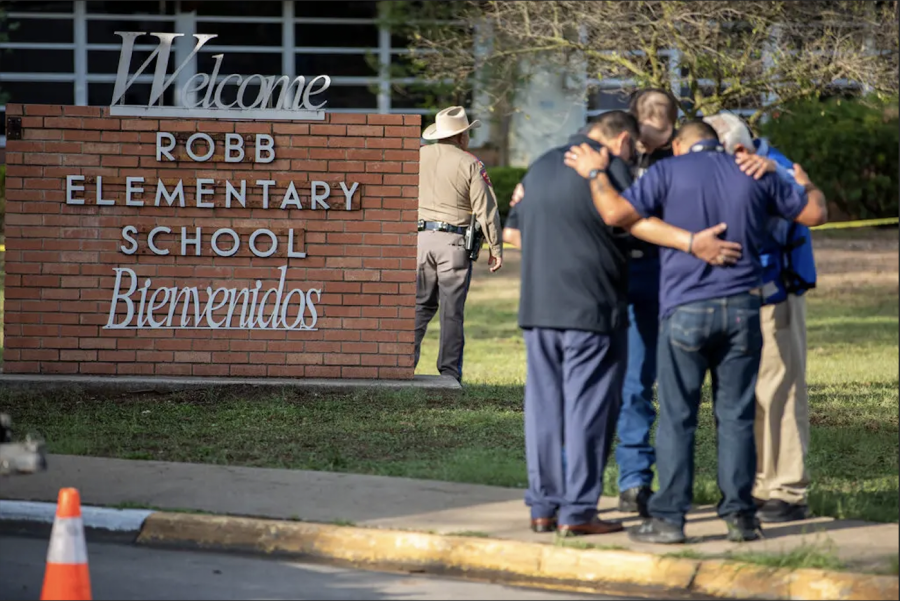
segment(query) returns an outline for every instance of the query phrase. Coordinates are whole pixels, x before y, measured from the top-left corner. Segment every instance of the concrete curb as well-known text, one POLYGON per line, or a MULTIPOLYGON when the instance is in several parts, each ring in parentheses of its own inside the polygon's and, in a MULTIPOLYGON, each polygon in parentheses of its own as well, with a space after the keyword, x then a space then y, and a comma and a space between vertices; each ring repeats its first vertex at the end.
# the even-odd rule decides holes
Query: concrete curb
MULTIPOLYGON (((154 512, 149 510, 119 509, 100 507, 82 506, 82 518, 85 529, 99 530, 122 534, 132 534, 136 535, 140 532, 145 521, 154 512)), ((0 522, 8 522, 52 524, 56 513, 56 503, 0 500, 0 522)))
POLYGON ((524 579, 545 585, 609 590, 642 587, 694 595, 746 599, 866 600, 897 600, 900 593, 898 577, 811 570, 786 570, 734 562, 666 557, 645 553, 560 547, 554 545, 513 541, 248 518, 157 512, 147 517, 137 538, 137 544, 173 546, 296 555, 373 566, 393 566, 427 571, 524 579))
POLYGON ((287 387, 319 391, 342 391, 363 389, 376 390, 394 390, 417 389, 436 391, 461 391, 463 386, 452 377, 418 375, 410 380, 331 379, 249 378, 130 376, 39 375, 0 373, 0 383, 6 386, 32 389, 36 387, 50 389, 78 386, 87 390, 119 391, 123 392, 144 391, 172 391, 195 388, 205 388, 225 386, 246 386, 287 387))

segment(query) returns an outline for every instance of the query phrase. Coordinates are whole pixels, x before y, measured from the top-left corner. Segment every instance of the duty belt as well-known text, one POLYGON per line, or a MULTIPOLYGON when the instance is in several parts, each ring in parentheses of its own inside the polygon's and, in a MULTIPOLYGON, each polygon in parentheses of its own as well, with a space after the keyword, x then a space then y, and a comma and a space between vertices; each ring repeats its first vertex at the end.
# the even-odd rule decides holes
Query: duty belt
POLYGON ((442 222, 434 222, 419 220, 418 223, 418 231, 425 231, 423 230, 446 232, 464 235, 468 228, 466 227, 452 225, 442 222))

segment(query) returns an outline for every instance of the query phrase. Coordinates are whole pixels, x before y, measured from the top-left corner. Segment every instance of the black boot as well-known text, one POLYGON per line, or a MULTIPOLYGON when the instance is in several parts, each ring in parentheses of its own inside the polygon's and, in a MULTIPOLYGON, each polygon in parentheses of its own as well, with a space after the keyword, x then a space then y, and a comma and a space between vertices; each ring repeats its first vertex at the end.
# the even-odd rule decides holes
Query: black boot
POLYGON ((736 513, 722 518, 725 520, 728 530, 727 539, 731 542, 747 542, 757 540, 762 537, 762 533, 760 521, 755 515, 743 513, 736 513))
POLYGON ((764 504, 758 511, 759 520, 764 523, 782 523, 794 521, 801 521, 809 518, 809 511, 807 505, 797 504, 793 504, 777 499, 771 499, 764 504))
POLYGON ((629 530, 629 537, 632 541, 641 543, 662 544, 678 544, 683 543, 687 540, 683 528, 674 524, 658 518, 647 519, 641 524, 629 530))
POLYGON ((648 504, 653 492, 649 486, 642 486, 628 489, 620 493, 618 508, 620 512, 627 513, 637 513, 644 518, 649 518, 648 504))

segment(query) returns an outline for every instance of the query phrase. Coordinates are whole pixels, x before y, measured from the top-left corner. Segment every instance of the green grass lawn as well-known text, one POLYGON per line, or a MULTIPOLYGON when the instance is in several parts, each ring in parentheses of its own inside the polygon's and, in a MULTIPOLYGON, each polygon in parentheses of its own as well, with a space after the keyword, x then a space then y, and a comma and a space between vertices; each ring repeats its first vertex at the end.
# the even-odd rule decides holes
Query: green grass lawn
MULTIPOLYGON (((508 267, 494 276, 487 275, 480 264, 467 305, 465 371, 467 386, 462 394, 409 391, 394 393, 360 391, 337 395, 286 390, 216 389, 188 393, 128 395, 117 398, 95 398, 77 390, 48 394, 0 391, 0 409, 12 413, 19 432, 34 431, 46 437, 51 452, 129 458, 354 472, 519 487, 525 486, 523 418, 524 347, 516 323, 518 287, 514 253, 510 253, 508 267)), ((809 371, 812 435, 809 463, 814 483, 809 502, 818 515, 886 521, 898 521, 898 301, 896 249, 886 274, 868 277, 861 272, 881 269, 849 257, 847 273, 826 269, 819 288, 808 296, 809 371)), ((698 431, 696 502, 717 502, 715 439, 712 416, 707 401, 698 431)), ((419 373, 435 373, 437 320, 424 346, 419 373)), ((606 473, 606 494, 615 494, 615 461, 606 473)))

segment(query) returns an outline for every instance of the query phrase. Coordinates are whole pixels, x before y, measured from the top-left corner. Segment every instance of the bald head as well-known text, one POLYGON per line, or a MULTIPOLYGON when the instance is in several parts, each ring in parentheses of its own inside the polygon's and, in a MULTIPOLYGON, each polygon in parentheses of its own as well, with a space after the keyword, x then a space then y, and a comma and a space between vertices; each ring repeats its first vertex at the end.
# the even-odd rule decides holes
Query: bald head
POLYGON ((719 143, 719 139, 715 129, 710 125, 701 120, 693 120, 685 123, 678 129, 673 140, 673 153, 676 155, 686 154, 694 144, 707 140, 712 140, 719 143))

